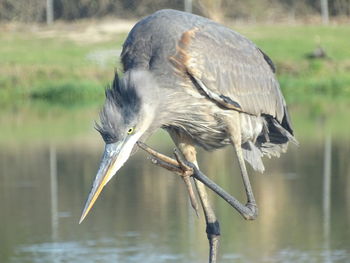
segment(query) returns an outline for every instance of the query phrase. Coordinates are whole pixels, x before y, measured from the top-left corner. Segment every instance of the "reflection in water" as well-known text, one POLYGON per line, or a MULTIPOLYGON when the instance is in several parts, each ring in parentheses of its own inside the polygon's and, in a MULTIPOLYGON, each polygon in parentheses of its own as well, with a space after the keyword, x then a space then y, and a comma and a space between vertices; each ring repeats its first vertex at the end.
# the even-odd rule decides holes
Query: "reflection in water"
POLYGON ((324 242, 325 260, 324 262, 328 263, 332 262, 330 251, 330 231, 331 209, 331 163, 332 159, 331 154, 332 148, 330 135, 325 138, 324 157, 324 162, 323 185, 323 221, 324 219, 323 226, 324 242))
POLYGON ((56 149, 55 147, 51 145, 50 148, 50 182, 51 212, 51 225, 52 241, 55 242, 58 240, 58 205, 57 184, 57 164, 56 149))
POLYGON ((57 162, 56 147, 52 145, 51 144, 49 153, 50 161, 50 183, 51 217, 51 236, 52 244, 51 242, 52 247, 51 252, 49 251, 48 255, 52 254, 51 255, 51 257, 47 260, 50 262, 55 262, 53 263, 59 262, 59 258, 57 254, 56 256, 54 252, 58 250, 60 246, 55 243, 58 239, 58 202, 57 179, 57 162))
MULTIPOLYGON (((189 204, 185 188, 180 178, 147 162, 144 153, 139 153, 132 157, 116 178, 107 186, 88 217, 81 226, 77 224, 85 199, 98 166, 102 146, 92 146, 82 141, 72 145, 49 146, 35 145, 25 147, 9 146, 0 148, 0 262, 143 262, 147 263, 170 262, 206 262, 208 250, 203 214, 198 219, 189 204)), ((259 220, 252 222, 244 221, 230 206, 216 196, 211 196, 221 224, 223 236, 220 251, 220 262, 350 262, 350 209, 349 198, 350 165, 348 159, 350 152, 350 144, 326 139, 325 143, 304 141, 298 149, 291 147, 290 151, 279 159, 266 160, 267 175, 262 175, 251 172, 253 185, 260 210, 259 220)), ((237 174, 238 169, 231 149, 207 154, 202 152, 198 158, 203 171, 226 189, 240 199, 244 197, 242 182, 237 174)))

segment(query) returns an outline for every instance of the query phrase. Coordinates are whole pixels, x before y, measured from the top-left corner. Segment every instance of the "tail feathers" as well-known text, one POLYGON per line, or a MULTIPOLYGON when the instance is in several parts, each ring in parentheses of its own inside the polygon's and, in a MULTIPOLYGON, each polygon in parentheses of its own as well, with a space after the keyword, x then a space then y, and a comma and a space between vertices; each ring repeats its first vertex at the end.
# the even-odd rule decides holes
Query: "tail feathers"
POLYGON ((259 172, 263 173, 265 169, 264 165, 261 158, 262 158, 263 154, 260 149, 255 146, 250 140, 242 145, 242 150, 244 159, 251 165, 253 169, 259 172))
MULTIPOLYGON (((277 134, 277 137, 281 137, 281 135, 287 139, 287 142, 290 141, 295 144, 297 145, 299 144, 297 140, 295 138, 291 133, 291 132, 283 127, 276 119, 272 118, 271 119, 274 129, 275 127, 280 134, 279 135, 277 134)), ((276 134, 274 134, 272 133, 271 135, 269 134, 270 137, 274 135, 276 136, 276 134)), ((270 130, 270 127, 269 128, 270 130)))
POLYGON ((288 143, 281 144, 265 143, 264 143, 260 149, 263 155, 265 155, 270 158, 271 158, 271 156, 277 157, 279 158, 281 153, 285 153, 287 151, 288 143))
POLYGON ((270 116, 269 117, 265 116, 266 126, 267 129, 263 129, 261 134, 258 137, 255 143, 248 141, 242 144, 242 148, 244 159, 251 165, 253 169, 262 173, 263 173, 265 169, 262 161, 262 157, 266 155, 270 158, 272 156, 279 157, 281 153, 285 153, 288 147, 288 143, 291 142, 298 145, 298 142, 291 133, 291 132, 284 127, 276 120, 270 116))

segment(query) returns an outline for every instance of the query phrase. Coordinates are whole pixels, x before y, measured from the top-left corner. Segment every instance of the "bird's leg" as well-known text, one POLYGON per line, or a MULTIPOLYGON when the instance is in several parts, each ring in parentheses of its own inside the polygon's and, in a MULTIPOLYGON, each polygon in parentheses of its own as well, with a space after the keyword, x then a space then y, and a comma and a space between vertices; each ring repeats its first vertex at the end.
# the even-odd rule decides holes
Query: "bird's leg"
POLYGON ((253 193, 251 185, 248 174, 246 168, 241 146, 241 144, 235 144, 235 148, 238 160, 245 189, 247 197, 247 204, 244 206, 249 210, 241 211, 244 213, 244 217, 247 219, 254 219, 256 218, 258 214, 258 210, 256 202, 253 193))
MULTIPOLYGON (((250 220, 254 220, 257 216, 257 209, 255 209, 255 213, 252 213, 252 210, 249 205, 244 205, 218 185, 201 172, 194 164, 190 163, 185 164, 193 169, 193 177, 202 183, 222 198, 240 213, 245 219, 250 220)), ((177 161, 154 150, 142 143, 137 143, 141 148, 153 156, 151 159, 152 163, 164 168, 170 171, 172 171, 180 175, 184 174, 180 166, 177 161), (176 162, 176 165, 172 164, 176 162), (155 155, 152 153, 156 153, 155 155), (163 156, 165 157, 163 160, 163 156), (169 162, 167 161, 172 160, 169 162)))
POLYGON ((206 231, 209 242, 210 248, 209 259, 209 263, 216 263, 217 256, 218 252, 219 241, 220 235, 220 228, 219 223, 213 210, 209 201, 207 192, 203 183, 197 180, 194 180, 199 195, 205 216, 206 222, 206 231))
MULTIPOLYGON (((194 182, 198 192, 202 206, 206 221, 206 231, 209 242, 210 247, 209 260, 210 263, 215 263, 217 258, 219 242, 220 232, 220 228, 219 223, 209 201, 208 195, 204 184, 198 180, 194 180, 194 182)), ((198 166, 195 154, 195 150, 192 145, 188 145, 184 146, 180 144, 186 159, 194 164, 198 170, 198 166)))
MULTIPOLYGON (((218 250, 220 233, 220 228, 219 223, 209 201, 207 192, 203 183, 197 180, 194 180, 201 202, 205 216, 206 222, 206 231, 209 242, 210 247, 209 262, 214 263, 216 262, 218 250)), ((177 146, 180 147, 184 154, 186 159, 192 163, 195 167, 196 174, 198 172, 198 164, 196 158, 196 152, 194 146, 187 144, 181 143, 177 146)), ((179 163, 185 163, 178 154, 175 154, 179 163)), ((194 175, 193 170, 192 173, 194 175)))
POLYGON ((236 147, 236 151, 241 169, 242 176, 246 191, 248 201, 246 205, 244 205, 207 177, 199 169, 194 154, 192 153, 193 158, 184 153, 185 157, 188 156, 189 160, 192 160, 192 163, 186 162, 179 157, 177 159, 186 165, 180 165, 179 162, 154 150, 142 143, 138 143, 139 146, 154 157, 151 159, 153 163, 173 172, 180 174, 184 174, 181 167, 189 167, 193 169, 193 176, 196 180, 195 181, 196 187, 198 191, 203 208, 206 219, 208 237, 210 244, 210 262, 212 263, 216 262, 220 233, 219 224, 213 211, 209 203, 207 194, 204 185, 208 187, 222 198, 240 213, 245 219, 250 220, 256 219, 258 211, 256 205, 244 161, 240 144, 236 138, 232 138, 232 142, 236 147))
MULTIPOLYGON (((204 184, 197 180, 194 180, 194 182, 198 192, 202 206, 206 221, 206 231, 209 242, 210 247, 209 260, 210 263, 216 263, 217 256, 219 243, 220 231, 219 223, 209 201, 208 195, 204 184)), ((193 144, 191 139, 187 136, 175 130, 169 130, 169 134, 170 134, 173 140, 182 153, 186 160, 192 164, 195 171, 199 172, 199 169, 196 157, 196 150, 193 144)))
MULTIPOLYGON (((151 159, 152 163, 153 163, 181 175, 185 174, 192 175, 200 181, 195 180, 194 180, 201 202, 205 216, 207 226, 206 231, 209 242, 210 248, 209 263, 216 263, 219 242, 220 230, 219 223, 216 218, 214 211, 211 207, 205 187, 206 185, 210 188, 217 185, 199 171, 197 162, 195 149, 192 145, 181 143, 177 144, 187 160, 188 161, 184 161, 177 151, 174 152, 176 160, 162 154, 150 148, 150 147, 143 143, 138 142, 138 146, 153 156, 151 159), (204 184, 200 182, 203 180, 204 184)), ((190 180, 187 181, 191 186, 189 192, 192 207, 196 210, 197 204, 190 180)), ((173 133, 173 138, 175 142, 176 137, 173 133)), ((219 189, 224 190, 217 186, 219 189)))
POLYGON ((251 185, 247 171, 243 155, 241 146, 242 142, 239 113, 236 113, 234 121, 228 121, 227 123, 228 131, 230 135, 231 142, 234 146, 239 164, 242 178, 246 193, 247 199, 247 203, 243 208, 239 208, 238 211, 242 214, 245 219, 252 220, 256 219, 258 214, 258 210, 255 199, 253 193, 251 185))

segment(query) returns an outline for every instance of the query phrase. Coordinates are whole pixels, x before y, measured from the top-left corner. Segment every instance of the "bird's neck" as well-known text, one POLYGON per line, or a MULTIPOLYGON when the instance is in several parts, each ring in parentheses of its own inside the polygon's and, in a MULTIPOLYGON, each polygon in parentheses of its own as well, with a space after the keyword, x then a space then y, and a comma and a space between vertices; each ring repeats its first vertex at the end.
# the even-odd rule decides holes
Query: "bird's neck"
POLYGON ((159 128, 166 126, 170 126, 178 121, 179 117, 186 115, 187 106, 192 104, 189 100, 192 98, 182 89, 177 88, 181 83, 177 84, 177 80, 167 76, 155 74, 151 71, 145 71, 147 70, 139 72, 142 76, 142 82, 137 83, 136 87, 137 95, 140 99, 141 103, 142 118, 146 118, 151 120, 149 130, 151 134, 159 128))

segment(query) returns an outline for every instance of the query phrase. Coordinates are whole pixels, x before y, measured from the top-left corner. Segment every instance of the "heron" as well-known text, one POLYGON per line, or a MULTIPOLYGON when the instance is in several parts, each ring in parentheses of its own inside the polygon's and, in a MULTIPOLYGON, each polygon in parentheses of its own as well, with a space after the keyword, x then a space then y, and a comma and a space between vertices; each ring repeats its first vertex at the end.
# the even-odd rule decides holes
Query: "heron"
MULTIPOLYGON (((100 121, 96 126, 105 143, 104 153, 79 223, 86 217, 104 187, 142 143, 159 128, 167 131, 187 164, 191 164, 198 175, 199 167, 196 157, 196 146, 209 151, 232 145, 235 150, 246 195, 247 201, 244 205, 232 196, 233 205, 245 219, 252 220, 258 216, 258 210, 247 171, 246 161, 255 171, 264 172, 263 156, 277 156, 286 151, 289 141, 297 144, 292 127, 286 104, 275 75, 275 67, 271 59, 250 40, 229 28, 203 17, 175 10, 160 10, 142 19, 132 28, 123 46, 121 57, 124 76, 120 77, 116 72, 112 85, 105 90, 106 99, 100 114, 100 121)), ((209 262, 216 262, 218 242, 220 234, 219 223, 209 200, 205 185, 194 177, 193 182, 202 206, 206 222, 206 231, 210 246, 209 262)))

